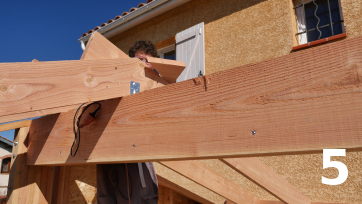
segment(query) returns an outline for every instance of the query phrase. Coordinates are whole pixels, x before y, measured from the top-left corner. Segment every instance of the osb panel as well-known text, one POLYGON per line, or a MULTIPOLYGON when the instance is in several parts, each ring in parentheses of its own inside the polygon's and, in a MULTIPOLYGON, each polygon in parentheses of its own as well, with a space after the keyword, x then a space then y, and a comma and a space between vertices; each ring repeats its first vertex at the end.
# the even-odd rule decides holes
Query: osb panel
POLYGON ((155 43, 174 37, 177 33, 201 22, 205 22, 205 36, 206 70, 207 74, 279 56, 287 54, 290 52, 293 46, 293 33, 291 17, 291 0, 228 0, 227 2, 218 0, 199 0, 195 1, 191 1, 164 14, 154 18, 119 35, 110 39, 115 44, 127 53, 129 49, 135 41, 143 39, 150 40, 155 43))
POLYGON ((347 166, 349 173, 348 179, 343 184, 334 186, 321 184, 321 177, 323 176, 327 178, 336 178, 338 175, 338 170, 334 168, 323 169, 323 154, 295 155, 291 155, 267 157, 260 157, 261 160, 279 174, 291 184, 293 185, 314 202, 346 203, 362 204, 362 152, 347 152, 345 157, 332 157, 331 161, 339 161, 343 163, 347 166))
POLYGON ((212 159, 208 160, 199 160, 228 179, 232 181, 258 197, 262 200, 273 200, 277 201, 279 200, 263 189, 252 182, 248 179, 231 168, 219 160, 215 159, 212 159))
POLYGON ((158 204, 197 204, 199 203, 182 195, 167 187, 164 187, 159 185, 159 199, 158 204), (172 202, 169 201, 173 200, 172 201, 172 202))
POLYGON ((208 200, 216 204, 224 204, 224 203, 226 199, 223 197, 205 188, 189 179, 188 179, 181 175, 177 173, 158 163, 153 163, 157 174, 163 177, 172 182, 177 184, 182 187, 198 195, 203 198, 208 200))
POLYGON ((91 204, 95 204, 97 203, 96 198, 96 165, 84 165, 80 166, 72 166, 71 170, 70 183, 70 187, 69 203, 72 204, 78 204, 82 203, 91 204))

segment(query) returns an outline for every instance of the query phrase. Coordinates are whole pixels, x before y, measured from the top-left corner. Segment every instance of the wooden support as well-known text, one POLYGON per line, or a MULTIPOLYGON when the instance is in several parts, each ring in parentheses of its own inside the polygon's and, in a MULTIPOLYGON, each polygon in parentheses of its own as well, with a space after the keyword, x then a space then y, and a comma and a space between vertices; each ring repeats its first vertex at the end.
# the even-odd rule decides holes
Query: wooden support
POLYGON ((11 123, 1 124, 0 127, 0 132, 10 130, 16 129, 24 127, 26 127, 30 126, 31 122, 31 120, 23 120, 25 121, 20 121, 11 123))
POLYGON ((360 88, 362 81, 362 37, 357 37, 294 53, 273 59, 228 70, 170 85, 117 99, 104 101, 98 117, 94 124, 82 130, 83 139, 76 157, 69 157, 70 148, 74 139, 72 123, 75 111, 37 119, 31 129, 31 142, 28 153, 28 165, 53 165, 122 162, 155 161, 174 159, 181 160, 204 158, 223 158, 230 157, 310 153, 322 152, 322 149, 341 148, 349 150, 362 149, 362 127, 359 123, 362 119, 362 92, 360 88))
POLYGON ((159 74, 169 83, 173 83, 177 81, 176 80, 180 75, 182 73, 186 66, 184 62, 159 58, 147 57, 148 62, 152 65, 152 67, 156 69, 159 74))
POLYGON ((310 199, 303 195, 300 191, 290 184, 283 178, 278 174, 274 172, 271 168, 266 165, 257 158, 232 158, 228 159, 221 159, 222 163, 223 162, 255 183, 281 200, 287 203, 294 204, 309 204, 311 203, 310 199))
POLYGON ((218 194, 228 199, 237 203, 259 204, 259 198, 244 189, 208 167, 200 161, 171 161, 169 162, 160 162, 165 166, 179 173, 188 178, 218 194))
POLYGON ((199 196, 193 192, 178 185, 157 174, 158 184, 172 189, 182 195, 196 201, 200 203, 207 204, 211 204, 213 203, 199 196))
POLYGON ((93 32, 81 57, 81 60, 85 60, 106 59, 126 58, 130 58, 127 55, 112 43, 109 41, 99 33, 97 32, 93 32))
POLYGON ((144 68, 144 64, 139 59, 108 59, 106 60, 92 60, 70 61, 44 62, 35 63, 31 62, 27 63, 4 63, 0 64, 0 71, 4 73, 3 77, 0 81, 0 122, 15 121, 13 120, 24 119, 21 114, 32 112, 37 112, 33 115, 42 116, 42 110, 56 109, 57 112, 60 107, 73 105, 93 101, 102 100, 130 95, 130 82, 133 81, 140 83, 140 91, 142 91, 161 86, 163 85, 154 80, 154 75, 158 76, 154 71, 148 68, 144 68))
MULTIPOLYGON (((260 203, 261 204, 286 204, 285 202, 279 201, 262 200, 261 200, 260 203)), ((311 204, 343 204, 341 203, 337 203, 323 202, 311 202, 311 204)), ((343 203, 344 204, 353 204, 351 203, 343 203)))
POLYGON ((8 189, 7 198, 7 203, 15 204, 24 203, 26 202, 20 202, 25 196, 26 192, 26 188, 28 173, 28 168, 26 164, 26 155, 27 147, 26 140, 29 131, 29 127, 23 127, 15 131, 14 141, 18 144, 13 146, 12 154, 16 156, 11 158, 11 165, 10 169, 8 189))

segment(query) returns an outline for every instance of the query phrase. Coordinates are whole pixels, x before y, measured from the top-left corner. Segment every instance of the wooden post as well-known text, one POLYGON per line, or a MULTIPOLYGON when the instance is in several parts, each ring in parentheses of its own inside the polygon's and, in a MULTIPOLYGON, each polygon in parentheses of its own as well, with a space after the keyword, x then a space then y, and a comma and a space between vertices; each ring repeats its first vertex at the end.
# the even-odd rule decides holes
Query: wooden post
POLYGON ((25 199, 28 173, 28 168, 26 164, 26 156, 27 148, 26 139, 29 131, 29 127, 22 127, 24 128, 16 129, 15 131, 14 144, 12 152, 13 155, 11 161, 9 180, 8 189, 8 198, 7 203, 16 204, 23 203, 25 202, 18 202, 24 197, 25 199))

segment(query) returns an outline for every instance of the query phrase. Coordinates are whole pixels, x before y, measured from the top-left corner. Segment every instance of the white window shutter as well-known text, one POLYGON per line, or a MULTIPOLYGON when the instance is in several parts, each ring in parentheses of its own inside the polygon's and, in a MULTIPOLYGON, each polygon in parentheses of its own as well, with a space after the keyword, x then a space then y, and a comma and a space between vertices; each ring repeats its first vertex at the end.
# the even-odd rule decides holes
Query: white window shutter
POLYGON ((185 70, 181 74, 175 82, 178 82, 198 77, 201 70, 201 74, 205 76, 205 53, 204 30, 204 24, 203 22, 199 24, 192 27, 181 32, 176 34, 176 60, 185 62, 186 66, 185 70))

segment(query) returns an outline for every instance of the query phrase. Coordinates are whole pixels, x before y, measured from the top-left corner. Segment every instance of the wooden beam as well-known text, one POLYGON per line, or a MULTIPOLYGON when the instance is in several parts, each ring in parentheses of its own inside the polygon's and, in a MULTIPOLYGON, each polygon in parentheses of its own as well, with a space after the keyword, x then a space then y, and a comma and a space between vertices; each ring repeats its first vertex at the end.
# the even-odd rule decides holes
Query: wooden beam
POLYGON ((144 67, 144 65, 139 59, 107 59, 103 60, 62 61, 51 62, 7 63, 0 63, 0 70, 3 74, 0 83, 0 122, 6 122, 20 119, 24 119, 22 114, 32 112, 37 112, 37 116, 41 116, 44 109, 47 115, 46 110, 53 109, 57 111, 64 106, 70 106, 87 102, 107 99, 130 95, 130 81, 134 81, 140 83, 140 91, 142 91, 157 87, 163 86, 162 82, 158 83, 155 79, 160 77, 154 71, 144 67))
MULTIPOLYGON (((285 202, 279 201, 262 200, 261 200, 260 203, 261 204, 285 204, 285 202)), ((343 204, 341 203, 337 203, 323 202, 313 202, 310 204, 343 204)), ((351 203, 343 203, 344 204, 353 204, 351 203)))
POLYGON ((173 170, 190 179, 216 193, 228 199, 237 203, 259 204, 259 198, 247 191, 245 189, 229 180, 199 161, 172 161, 168 162, 160 162, 165 166, 173 170))
POLYGON ((157 177, 159 185, 165 186, 172 189, 182 195, 196 201, 200 203, 207 204, 211 204, 213 203, 203 198, 193 192, 178 185, 170 181, 158 174, 157 173, 157 177))
POLYGON ((287 203, 296 204, 310 204, 311 200, 302 194, 300 191, 290 184, 283 178, 278 174, 274 172, 271 168, 266 165, 257 158, 233 158, 229 159, 221 159, 222 163, 223 162, 255 183, 267 191, 281 200, 287 203))
POLYGON ((26 188, 28 173, 28 168, 26 164, 26 155, 27 147, 26 140, 29 131, 29 127, 23 127, 15 131, 14 141, 19 143, 13 147, 12 154, 16 156, 11 158, 11 165, 10 169, 8 189, 7 198, 7 203, 16 204, 23 203, 25 202, 19 202, 20 199, 26 195, 26 188))
POLYGON ((362 149, 362 127, 359 123, 362 119, 362 91, 358 87, 362 85, 362 37, 357 37, 297 52, 285 56, 216 73, 132 95, 117 99, 104 101, 95 125, 82 129, 82 135, 86 135, 86 140, 82 140, 77 156, 69 157, 69 151, 74 139, 72 123, 75 111, 37 119, 30 132, 31 136, 27 163, 33 165, 54 165, 96 163, 180 160, 207 158, 246 157, 265 155, 293 154, 322 152, 323 149, 342 148, 349 150, 362 149))
POLYGON ((176 80, 180 75, 182 73, 186 66, 184 62, 172 60, 163 59, 159 58, 147 57, 148 62, 152 65, 153 68, 157 70, 157 71, 168 83, 172 83, 176 82, 176 80))
POLYGON ((11 130, 19 128, 26 127, 30 126, 31 122, 31 120, 23 120, 25 121, 11 122, 13 123, 0 124, 0 132, 4 131, 11 130))
POLYGON ((106 59, 126 58, 130 57, 127 55, 112 43, 99 33, 97 32, 93 32, 82 55, 81 60, 85 60, 106 59))

